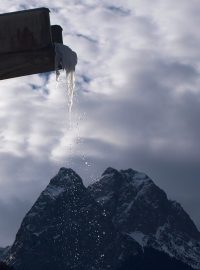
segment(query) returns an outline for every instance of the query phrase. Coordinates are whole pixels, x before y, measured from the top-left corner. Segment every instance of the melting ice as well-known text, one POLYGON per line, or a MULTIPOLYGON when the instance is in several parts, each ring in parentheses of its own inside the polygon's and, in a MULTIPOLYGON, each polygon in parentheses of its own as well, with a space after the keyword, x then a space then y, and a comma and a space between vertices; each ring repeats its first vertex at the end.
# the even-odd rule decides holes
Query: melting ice
POLYGON ((69 110, 69 115, 71 115, 72 106, 73 104, 73 100, 75 85, 75 66, 77 63, 77 58, 76 53, 72 51, 69 47, 64 45, 60 43, 55 43, 55 62, 56 78, 57 82, 59 80, 59 76, 60 74, 59 70, 62 66, 62 69, 64 69, 66 73, 66 79, 67 91, 69 110))

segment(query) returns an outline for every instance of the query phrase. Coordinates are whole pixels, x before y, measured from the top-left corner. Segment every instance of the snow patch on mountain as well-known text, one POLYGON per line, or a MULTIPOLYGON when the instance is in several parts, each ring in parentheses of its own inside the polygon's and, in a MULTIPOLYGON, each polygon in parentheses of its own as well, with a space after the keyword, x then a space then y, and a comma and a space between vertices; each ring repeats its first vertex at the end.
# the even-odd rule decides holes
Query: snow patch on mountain
POLYGON ((143 247, 146 246, 148 240, 146 236, 146 235, 139 231, 135 231, 128 234, 128 235, 132 238, 139 244, 143 247))

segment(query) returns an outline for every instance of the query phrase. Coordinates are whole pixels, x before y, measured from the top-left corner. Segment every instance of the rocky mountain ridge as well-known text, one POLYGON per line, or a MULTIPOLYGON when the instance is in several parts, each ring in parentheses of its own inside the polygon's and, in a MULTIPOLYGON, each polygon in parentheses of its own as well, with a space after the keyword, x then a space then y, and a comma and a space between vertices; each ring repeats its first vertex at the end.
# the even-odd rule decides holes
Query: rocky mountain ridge
POLYGON ((0 261, 1 259, 1 258, 3 254, 5 249, 0 247, 0 261))
POLYGON ((69 169, 61 168, 58 174, 52 179, 47 187, 41 194, 36 202, 31 209, 26 215, 18 232, 14 243, 6 260, 6 263, 12 266, 17 270, 27 269, 32 270, 42 270, 46 269, 50 270, 77 269, 116 269, 122 259, 127 256, 137 253, 138 246, 132 241, 126 241, 127 236, 123 236, 116 231, 111 221, 108 219, 104 210, 92 197, 84 186, 81 179, 73 170, 69 169))
POLYGON ((169 201, 165 193, 160 189, 145 175, 132 170, 119 171, 109 168, 104 172, 100 180, 86 188, 78 175, 72 169, 61 168, 57 175, 52 179, 23 220, 15 240, 6 257, 5 262, 17 270, 54 270, 72 270, 103 270, 107 269, 118 270, 127 270, 137 266, 137 270, 165 269, 178 270, 191 270, 190 266, 200 270, 198 263, 199 255, 199 233, 194 224, 179 204, 169 201))
POLYGON ((4 259, 7 255, 9 251, 10 247, 8 246, 6 247, 2 248, 4 247, 0 247, 0 261, 4 259))
POLYGON ((139 243, 141 247, 151 247, 164 252, 180 260, 196 269, 200 269, 200 233, 194 223, 189 216, 184 210, 178 202, 168 200, 166 193, 157 186, 154 183, 147 175, 138 172, 131 169, 118 171, 112 168, 108 168, 103 174, 100 180, 88 187, 88 189, 95 200, 105 209, 112 220, 115 227, 122 233, 130 236, 139 243))

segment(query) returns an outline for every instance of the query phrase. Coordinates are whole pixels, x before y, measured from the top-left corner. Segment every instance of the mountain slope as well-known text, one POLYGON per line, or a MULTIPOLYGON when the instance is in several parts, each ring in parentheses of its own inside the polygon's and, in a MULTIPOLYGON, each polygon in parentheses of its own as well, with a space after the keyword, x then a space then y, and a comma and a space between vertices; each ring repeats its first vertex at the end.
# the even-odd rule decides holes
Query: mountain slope
POLYGON ((154 183, 147 175, 138 172, 131 169, 118 171, 112 168, 108 168, 103 174, 100 180, 88 187, 88 189, 95 200, 105 208, 108 214, 112 219, 114 226, 121 232, 130 236, 135 240, 143 247, 151 247, 157 250, 163 251, 171 256, 176 258, 196 269, 200 269, 200 234, 195 225, 189 216, 177 202, 168 200, 167 195, 158 187, 154 183))
POLYGON ((10 247, 8 246, 4 248, 1 248, 0 246, 0 261, 4 259, 7 255, 9 251, 10 247))
POLYGON ((145 247, 142 253, 141 253, 136 256, 131 256, 116 270, 134 270, 132 269, 141 270, 191 270, 194 269, 187 265, 182 262, 177 260, 173 257, 171 257, 167 254, 163 252, 161 252, 153 248, 147 248, 145 247))
POLYGON ((6 260, 8 264, 13 266, 17 270, 56 270, 65 270, 72 269, 83 270, 116 269, 123 259, 138 253, 138 244, 132 240, 128 241, 116 231, 111 221, 106 215, 105 211, 102 208, 91 196, 83 184, 81 179, 73 170, 69 169, 61 168, 58 174, 52 179, 47 187, 41 194, 36 202, 25 217, 18 232, 14 243, 6 260))
POLYGON ((199 232, 189 217, 177 203, 168 201, 165 193, 161 190, 147 177, 132 170, 123 171, 119 172, 111 168, 107 169, 100 180, 87 189, 83 184, 81 179, 72 169, 61 168, 57 175, 52 179, 25 217, 16 236, 15 242, 9 250, 4 261, 17 270, 91 270, 104 270, 108 269, 117 270, 158 270, 193 270, 188 264, 194 265, 197 269, 198 249, 195 245, 199 236, 199 232), (190 244, 190 249, 186 255, 177 248, 180 243, 185 245, 182 250, 186 250, 186 235, 190 244), (171 249, 169 253, 167 249, 170 245, 171 249), (190 257, 192 249, 194 257, 190 257), (177 254, 173 253, 175 249, 177 254), (174 256, 170 258, 169 254, 174 256), (164 226, 169 223, 168 227, 164 226))
POLYGON ((1 259, 1 258, 4 252, 5 248, 1 248, 0 246, 0 261, 1 259))

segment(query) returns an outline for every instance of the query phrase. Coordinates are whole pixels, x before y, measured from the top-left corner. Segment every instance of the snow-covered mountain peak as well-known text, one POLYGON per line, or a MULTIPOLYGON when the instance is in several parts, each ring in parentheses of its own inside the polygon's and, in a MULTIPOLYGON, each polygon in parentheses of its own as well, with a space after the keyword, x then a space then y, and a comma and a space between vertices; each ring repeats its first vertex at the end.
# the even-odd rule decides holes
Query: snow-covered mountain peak
POLYGON ((102 177, 114 175, 119 173, 117 170, 111 167, 109 167, 103 172, 102 177))
POLYGON ((200 269, 200 233, 194 223, 189 216, 184 210, 178 202, 168 200, 166 193, 157 186, 146 174, 138 172, 132 169, 128 169, 113 173, 103 175, 100 180, 88 187, 88 189, 96 201, 102 205, 111 217, 116 228, 123 233, 129 235, 143 247, 145 246, 152 247, 158 250, 163 251, 172 256, 179 259, 197 269, 200 269))
MULTIPOLYGON (((91 189, 95 194, 95 198, 100 204, 105 205, 106 201, 110 202, 113 197, 116 201, 120 196, 121 204, 124 199, 127 202, 122 206, 127 207, 127 212, 131 210, 131 206, 136 198, 138 198, 145 194, 147 199, 148 196, 151 196, 152 191, 157 188, 153 182, 146 174, 138 172, 132 169, 123 170, 119 171, 112 168, 108 168, 102 175, 99 181, 88 187, 89 191, 91 189)), ((114 209, 109 209, 112 211, 114 209)))
MULTIPOLYGON (((134 177, 135 175, 139 174, 139 172, 134 170, 130 168, 125 170, 120 170, 120 173, 124 174, 130 177, 134 177)), ((144 177, 147 175, 143 174, 144 177)))
POLYGON ((155 185, 151 179, 145 174, 134 170, 132 169, 128 169, 126 170, 121 170, 120 173, 122 177, 122 178, 126 183, 126 185, 130 185, 135 188, 139 190, 138 191, 144 188, 146 189, 151 187, 149 186, 155 186, 155 185))
POLYGON ((146 174, 142 173, 139 172, 132 169, 122 170, 119 171, 113 168, 110 167, 105 170, 100 179, 98 182, 103 182, 109 185, 111 184, 128 185, 133 185, 137 186, 147 184, 153 183, 152 181, 146 174))
POLYGON ((57 175, 51 179, 49 184, 46 188, 41 194, 39 198, 40 203, 44 202, 49 199, 55 200, 59 197, 64 195, 64 193, 72 193, 74 194, 79 191, 84 189, 85 188, 80 177, 71 169, 66 168, 62 167, 59 171, 57 175))
POLYGON ((76 185, 74 186, 81 185, 82 185, 82 181, 80 177, 71 169, 70 168, 66 168, 62 167, 59 171, 57 175, 55 177, 51 179, 50 184, 50 185, 55 186, 63 187, 66 188, 70 186, 71 185, 76 185))

